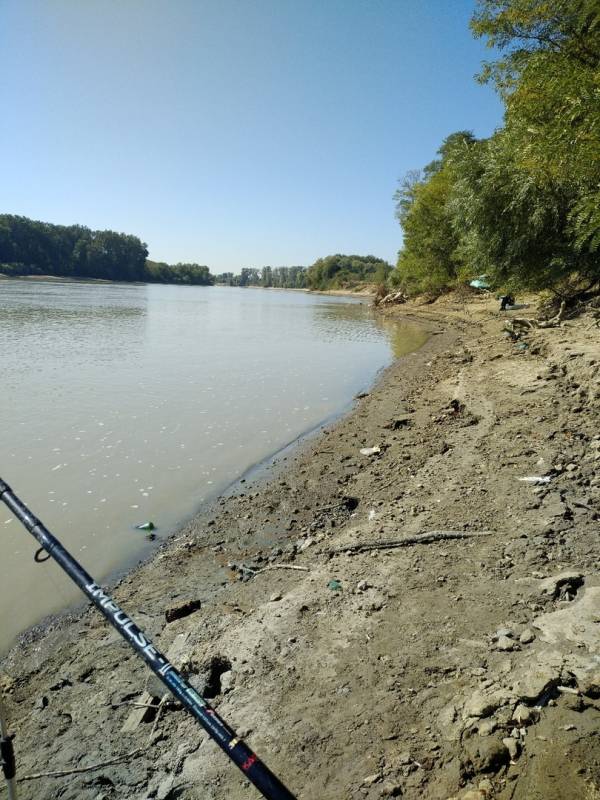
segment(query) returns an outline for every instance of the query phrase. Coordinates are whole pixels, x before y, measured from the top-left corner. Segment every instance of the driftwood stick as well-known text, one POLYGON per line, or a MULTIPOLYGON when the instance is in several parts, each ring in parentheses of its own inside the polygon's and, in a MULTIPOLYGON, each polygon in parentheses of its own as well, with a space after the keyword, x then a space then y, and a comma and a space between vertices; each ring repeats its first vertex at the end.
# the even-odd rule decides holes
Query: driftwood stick
POLYGON ((358 553, 368 551, 398 548, 421 544, 428 544, 443 540, 462 539, 476 537, 491 536, 492 532, 487 531, 479 532, 455 531, 433 531, 397 540, 381 540, 370 542, 365 542, 346 546, 329 550, 323 552, 330 555, 346 553, 358 553))
POLYGON ((286 564, 271 564, 273 565, 268 565, 258 570, 248 570, 255 575, 260 574, 264 572, 279 569, 286 569, 307 572, 310 570, 306 567, 286 564))
POLYGON ((157 704, 155 702, 145 703, 147 702, 127 701, 123 701, 125 702, 113 703, 109 702, 105 704, 108 708, 115 709, 124 706, 131 706, 135 708, 157 708, 157 704))
POLYGON ((320 507, 315 508, 313 511, 318 512, 336 509, 341 507, 344 505, 344 501, 341 501, 336 503, 320 507))
POLYGON ((49 777, 62 777, 70 775, 79 774, 103 768, 134 757, 146 751, 147 747, 139 747, 134 750, 129 752, 89 766, 48 772, 36 773, 18 777, 20 782, 25 781, 49 777))
POLYGON ((171 697, 170 693, 165 693, 161 698, 158 707, 157 713, 150 733, 148 739, 148 745, 152 744, 153 739, 154 735, 159 723, 165 705, 171 697))

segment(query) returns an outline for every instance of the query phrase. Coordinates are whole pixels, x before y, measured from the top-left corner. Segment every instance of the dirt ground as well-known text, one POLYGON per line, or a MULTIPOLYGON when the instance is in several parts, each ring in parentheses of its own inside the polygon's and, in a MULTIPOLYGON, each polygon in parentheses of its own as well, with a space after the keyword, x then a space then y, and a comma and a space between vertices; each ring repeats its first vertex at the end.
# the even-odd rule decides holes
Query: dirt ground
MULTIPOLYGON (((412 800, 592 800, 600 797, 600 575, 597 567, 600 526, 600 332, 587 317, 510 342, 493 299, 462 304, 448 299, 423 308, 403 305, 396 313, 426 325, 432 334, 424 348, 396 362, 348 416, 282 457, 262 476, 242 483, 115 588, 117 598, 300 800, 369 800, 398 796, 412 800), (199 599, 201 609, 167 624, 164 611, 199 599), (411 539, 399 548, 376 543, 411 539), (411 537, 438 532, 420 542, 411 537)), ((156 713, 162 687, 95 611, 89 610, 60 619, 15 648, 0 665, 0 679, 15 740, 21 798, 242 800, 259 794, 178 705, 167 699, 156 713), (134 707, 145 687, 150 708, 134 707)))

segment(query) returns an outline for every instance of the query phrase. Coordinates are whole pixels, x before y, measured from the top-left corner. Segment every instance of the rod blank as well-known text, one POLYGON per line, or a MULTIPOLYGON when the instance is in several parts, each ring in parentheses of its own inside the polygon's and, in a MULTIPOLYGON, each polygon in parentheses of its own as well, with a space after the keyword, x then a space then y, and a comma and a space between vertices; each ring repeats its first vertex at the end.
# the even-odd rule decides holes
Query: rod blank
POLYGON ((0 478, 0 498, 16 517, 91 601, 187 710, 200 724, 267 800, 295 800, 294 796, 245 743, 192 687, 133 621, 93 579, 53 535, 15 494, 9 486, 0 478))

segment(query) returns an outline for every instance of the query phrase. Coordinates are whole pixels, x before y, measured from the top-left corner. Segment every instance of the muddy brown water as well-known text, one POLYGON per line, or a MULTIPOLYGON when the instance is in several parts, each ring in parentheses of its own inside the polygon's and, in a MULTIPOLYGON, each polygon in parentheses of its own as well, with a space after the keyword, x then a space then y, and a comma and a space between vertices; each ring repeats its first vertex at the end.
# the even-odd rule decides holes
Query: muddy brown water
MULTIPOLYGON (((355 394, 368 387, 393 357, 415 350, 427 337, 416 325, 390 323, 375 317, 366 302, 294 292, 208 287, 155 286, 31 280, 0 281, 0 351, 2 355, 2 392, 0 396, 0 474, 98 580, 131 566, 154 547, 134 525, 152 520, 160 542, 251 467, 347 408, 355 394)), ((35 543, 5 507, 0 505, 0 601, 1 607, 0 652, 6 650, 17 634, 49 613, 76 602, 80 595, 53 563, 34 565, 35 543)))

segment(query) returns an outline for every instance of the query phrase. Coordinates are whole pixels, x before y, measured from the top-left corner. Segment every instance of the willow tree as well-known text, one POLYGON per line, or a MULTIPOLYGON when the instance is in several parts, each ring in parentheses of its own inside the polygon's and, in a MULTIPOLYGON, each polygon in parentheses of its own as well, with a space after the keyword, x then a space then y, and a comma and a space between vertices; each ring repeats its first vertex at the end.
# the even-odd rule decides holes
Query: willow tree
POLYGON ((480 78, 494 83, 506 105, 506 130, 504 135, 509 147, 517 173, 554 207, 547 210, 548 215, 556 217, 564 239, 555 256, 565 272, 574 271, 593 284, 600 282, 600 3, 596 0, 480 0, 471 25, 475 34, 486 38, 488 45, 501 53, 495 61, 486 64, 480 78))

